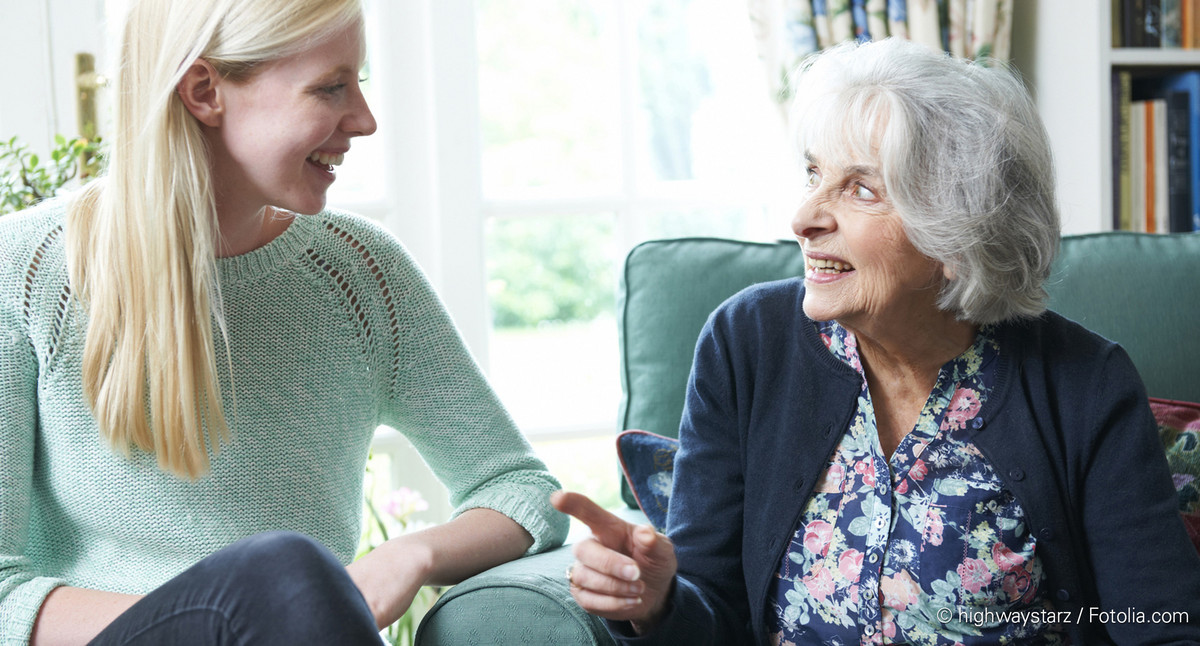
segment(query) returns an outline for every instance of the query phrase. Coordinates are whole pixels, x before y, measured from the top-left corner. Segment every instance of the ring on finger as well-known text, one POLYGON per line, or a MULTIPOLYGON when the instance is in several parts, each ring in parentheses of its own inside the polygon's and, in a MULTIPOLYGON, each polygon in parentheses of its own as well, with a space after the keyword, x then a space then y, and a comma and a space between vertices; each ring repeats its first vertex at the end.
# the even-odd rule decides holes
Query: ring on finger
POLYGON ((577 587, 577 584, 573 580, 573 571, 576 564, 573 563, 567 567, 565 572, 566 578, 570 587, 577 587))

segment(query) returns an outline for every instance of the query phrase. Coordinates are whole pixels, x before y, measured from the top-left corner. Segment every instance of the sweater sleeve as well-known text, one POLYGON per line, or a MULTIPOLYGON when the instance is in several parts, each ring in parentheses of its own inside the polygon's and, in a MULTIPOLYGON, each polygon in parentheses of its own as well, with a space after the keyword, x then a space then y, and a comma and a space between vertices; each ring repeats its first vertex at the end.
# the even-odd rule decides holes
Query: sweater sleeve
POLYGON ((24 553, 30 519, 32 474, 37 420, 36 388, 37 361, 23 322, 22 262, 0 248, 0 645, 27 644, 34 622, 46 595, 64 581, 39 575, 24 553))
POLYGON ((1081 514, 1100 607, 1084 611, 1128 611, 1127 619, 1081 618, 1086 623, 1103 622, 1117 644, 1200 644, 1200 559, 1187 538, 1178 513, 1178 501, 1146 396, 1133 364, 1122 349, 1114 345, 1101 370, 1091 375, 1091 406, 1079 412, 1091 432, 1085 435, 1091 441, 1086 464, 1081 465, 1082 483, 1081 514))
POLYGON ((549 505, 549 494, 561 488, 513 422, 466 347, 449 314, 416 263, 396 241, 396 252, 381 262, 390 319, 394 335, 387 400, 383 422, 405 434, 437 476, 447 486, 456 515, 472 508, 489 508, 504 514, 525 528, 534 539, 530 554, 561 545, 567 532, 568 518, 549 505))
POLYGON ((685 644, 708 645, 750 643, 748 602, 741 560, 744 492, 735 369, 726 345, 727 331, 722 323, 724 308, 712 315, 700 334, 688 383, 680 431, 680 448, 675 459, 671 501, 668 512, 668 532, 677 549, 678 572, 667 615, 651 633, 634 638, 624 625, 609 622, 610 632, 619 642, 633 644, 685 644))

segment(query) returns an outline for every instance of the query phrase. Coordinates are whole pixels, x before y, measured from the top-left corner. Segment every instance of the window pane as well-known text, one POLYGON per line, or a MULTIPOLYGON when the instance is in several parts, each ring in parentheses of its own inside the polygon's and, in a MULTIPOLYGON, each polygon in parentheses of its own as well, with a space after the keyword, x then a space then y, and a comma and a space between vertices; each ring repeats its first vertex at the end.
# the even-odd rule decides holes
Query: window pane
POLYGON ((762 66, 758 59, 745 3, 724 0, 638 0, 632 3, 636 11, 640 103, 637 154, 639 179, 644 186, 659 181, 701 180, 703 184, 738 192, 779 190, 791 164, 782 112, 771 101, 762 66))
POLYGON ((491 382, 523 431, 536 433, 539 429, 590 428, 613 428, 620 393, 615 318, 616 253, 613 214, 490 219, 486 230, 488 291, 492 315, 492 335, 489 343, 491 382))
POLYGON ((641 218, 642 226, 640 232, 640 240, 697 236, 769 241, 790 237, 791 233, 787 226, 787 222, 769 215, 762 207, 740 208, 731 207, 723 209, 692 209, 662 210, 647 214, 641 218))
POLYGON ((612 431, 597 436, 579 439, 534 441, 533 446, 540 458, 544 460, 550 472, 559 479, 564 489, 585 494, 602 507, 613 508, 624 506, 619 493, 619 485, 621 477, 615 444, 615 435, 612 431))
POLYGON ((613 190, 620 177, 619 86, 616 27, 612 0, 556 0, 552 2, 531 2, 527 0, 476 0, 482 145, 482 171, 485 196, 494 197, 517 194, 540 188, 556 192, 613 190))

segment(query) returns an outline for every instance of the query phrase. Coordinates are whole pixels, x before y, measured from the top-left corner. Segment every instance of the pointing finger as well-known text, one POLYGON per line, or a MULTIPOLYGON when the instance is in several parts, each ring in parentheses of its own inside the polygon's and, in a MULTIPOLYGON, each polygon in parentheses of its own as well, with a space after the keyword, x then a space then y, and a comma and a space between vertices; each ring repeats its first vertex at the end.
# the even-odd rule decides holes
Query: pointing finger
POLYGON ((551 495, 551 503, 559 511, 574 517, 588 526, 597 540, 607 547, 624 551, 631 531, 634 526, 602 508, 586 496, 573 492, 558 491, 551 495))

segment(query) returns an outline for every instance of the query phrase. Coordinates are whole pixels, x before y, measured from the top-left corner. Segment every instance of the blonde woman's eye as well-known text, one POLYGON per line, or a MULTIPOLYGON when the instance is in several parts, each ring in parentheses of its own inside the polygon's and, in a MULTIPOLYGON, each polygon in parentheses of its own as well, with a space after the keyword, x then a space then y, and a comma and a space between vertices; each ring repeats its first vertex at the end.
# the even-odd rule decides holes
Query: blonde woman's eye
POLYGON ((857 183, 854 190, 854 197, 861 199, 868 200, 876 199, 875 193, 865 186, 857 183))

